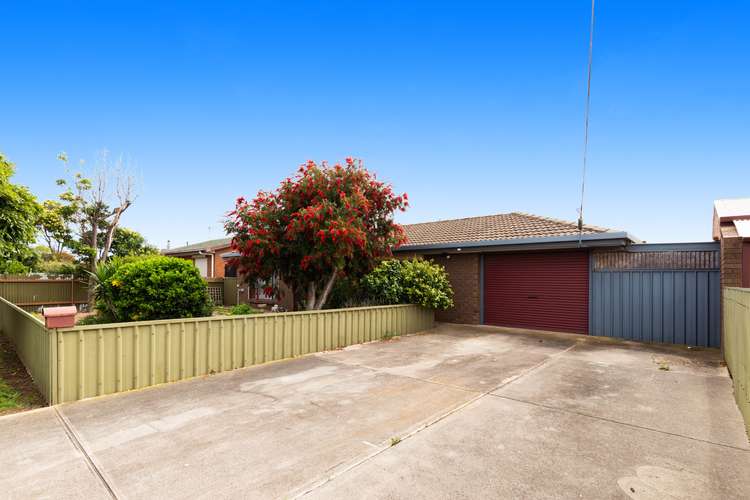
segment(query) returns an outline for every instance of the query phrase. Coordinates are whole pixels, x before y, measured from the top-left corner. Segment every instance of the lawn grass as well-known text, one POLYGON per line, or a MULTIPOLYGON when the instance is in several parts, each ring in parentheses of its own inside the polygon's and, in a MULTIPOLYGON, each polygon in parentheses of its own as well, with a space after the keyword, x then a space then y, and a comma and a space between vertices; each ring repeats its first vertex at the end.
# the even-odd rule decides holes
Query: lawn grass
POLYGON ((16 354, 12 343, 0 334, 0 416, 7 414, 44 406, 45 403, 41 395, 35 387, 31 378, 16 354))
POLYGON ((15 390, 7 383, 4 380, 0 379, 0 411, 5 410, 23 408, 23 405, 21 401, 21 394, 15 390))

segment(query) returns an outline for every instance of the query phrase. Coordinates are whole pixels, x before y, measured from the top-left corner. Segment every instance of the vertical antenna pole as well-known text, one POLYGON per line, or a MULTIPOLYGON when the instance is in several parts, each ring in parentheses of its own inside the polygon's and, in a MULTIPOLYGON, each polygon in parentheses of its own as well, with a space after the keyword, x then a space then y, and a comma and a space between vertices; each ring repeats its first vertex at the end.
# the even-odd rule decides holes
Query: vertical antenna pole
POLYGON ((588 138, 589 132, 590 99, 591 93, 591 80, 592 70, 593 48, 594 25, 595 19, 595 0, 592 0, 591 5, 590 32, 588 59, 587 89, 585 109, 584 132, 583 160, 582 167, 581 189, 578 224, 579 234, 579 246, 581 245, 583 228, 585 184, 587 164, 588 138))

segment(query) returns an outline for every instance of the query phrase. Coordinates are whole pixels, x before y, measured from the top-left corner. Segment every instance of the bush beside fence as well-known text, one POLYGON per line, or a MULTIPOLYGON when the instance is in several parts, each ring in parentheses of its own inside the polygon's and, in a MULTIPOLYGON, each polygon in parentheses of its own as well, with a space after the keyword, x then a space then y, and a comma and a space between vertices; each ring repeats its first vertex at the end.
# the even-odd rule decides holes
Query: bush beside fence
POLYGON ((723 337, 722 341, 725 358, 728 368, 733 380, 735 398, 745 421, 747 431, 750 435, 750 289, 732 288, 724 288, 723 293, 723 337))
POLYGON ((0 297, 0 332, 11 340, 15 347, 17 355, 26 367, 38 389, 48 402, 55 401, 56 381, 56 357, 57 353, 54 332, 47 330, 41 321, 19 307, 0 297))
POLYGON ((12 304, 3 301, 3 330, 18 346, 20 356, 50 404, 73 401, 95 396, 120 392, 181 380, 381 339, 388 336, 414 333, 432 328, 434 321, 434 312, 414 305, 398 305, 225 317, 216 317, 93 325, 47 331, 40 322, 12 304))

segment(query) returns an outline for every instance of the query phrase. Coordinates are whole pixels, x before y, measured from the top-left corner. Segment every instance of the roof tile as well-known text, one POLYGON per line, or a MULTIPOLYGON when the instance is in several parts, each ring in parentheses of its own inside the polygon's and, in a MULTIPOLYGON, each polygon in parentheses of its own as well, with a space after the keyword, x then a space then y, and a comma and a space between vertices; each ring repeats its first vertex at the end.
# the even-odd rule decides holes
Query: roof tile
MULTIPOLYGON (((571 222, 519 212, 502 214, 404 225, 407 241, 404 246, 428 245, 433 244, 518 239, 523 238, 550 237, 570 235, 575 235, 579 233, 577 223, 571 222)), ((609 229, 584 224, 582 234, 589 234, 610 232, 609 229)))

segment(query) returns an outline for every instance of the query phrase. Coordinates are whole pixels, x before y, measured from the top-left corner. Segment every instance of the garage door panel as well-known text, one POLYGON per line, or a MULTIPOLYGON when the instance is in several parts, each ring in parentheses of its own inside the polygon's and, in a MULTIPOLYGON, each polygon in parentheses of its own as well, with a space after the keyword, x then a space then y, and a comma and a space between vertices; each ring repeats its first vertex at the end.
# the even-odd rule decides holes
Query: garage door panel
POLYGON ((484 286, 485 324, 586 333, 588 329, 588 302, 589 280, 587 251, 485 255, 484 286))

